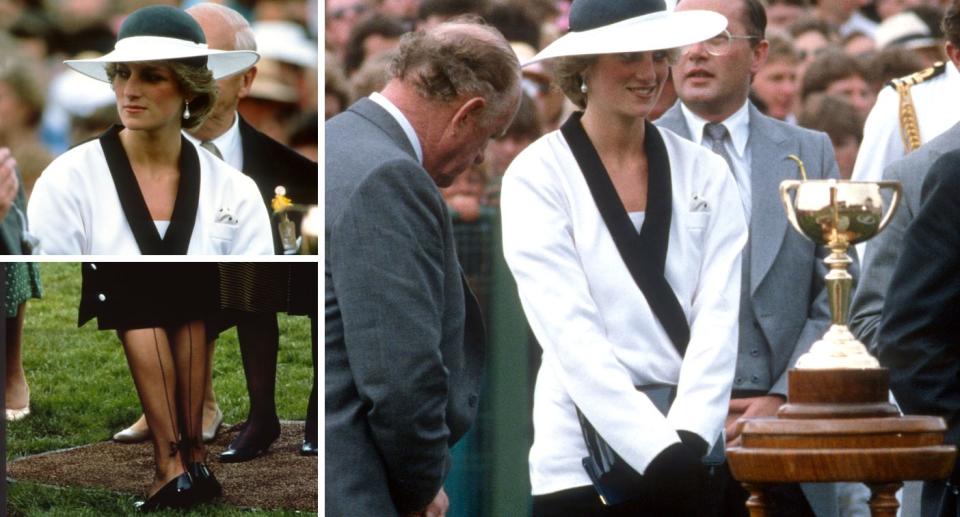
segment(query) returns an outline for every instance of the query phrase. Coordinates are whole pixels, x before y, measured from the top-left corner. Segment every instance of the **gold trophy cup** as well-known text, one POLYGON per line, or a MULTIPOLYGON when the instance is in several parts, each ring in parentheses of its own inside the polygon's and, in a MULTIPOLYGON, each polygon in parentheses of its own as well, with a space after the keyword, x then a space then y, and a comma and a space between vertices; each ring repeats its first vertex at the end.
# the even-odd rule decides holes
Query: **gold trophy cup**
POLYGON ((846 322, 852 280, 847 270, 851 260, 846 253, 849 246, 867 240, 881 232, 895 212, 902 192, 898 182, 859 182, 832 180, 784 181, 779 188, 788 219, 795 229, 818 245, 827 246, 832 253, 824 260, 830 270, 826 277, 832 323, 827 333, 788 372, 787 402, 778 408, 777 416, 739 419, 740 444, 726 450, 732 474, 752 494, 747 504, 751 515, 767 515, 766 488, 776 483, 862 481, 871 489, 870 507, 872 516, 895 516, 898 504, 894 495, 904 480, 945 479, 954 468, 955 447, 943 444, 946 425, 941 417, 903 415, 888 401, 889 372, 875 360, 847 329, 846 322), (884 211, 881 189, 892 189, 891 205, 884 211))
POLYGON ((781 183, 780 192, 788 220, 796 230, 816 244, 827 246, 832 252, 824 261, 830 269, 826 281, 832 324, 823 338, 812 345, 810 351, 799 358, 796 368, 801 369, 878 368, 879 364, 849 330, 846 324, 851 294, 852 278, 846 268, 853 262, 846 252, 850 246, 868 240, 883 230, 897 209, 901 192, 900 183, 891 181, 865 182, 828 179, 824 180, 787 180, 781 183), (892 189, 891 204, 884 215, 883 210, 884 203, 880 193, 881 188, 892 189), (791 197, 791 191, 796 191, 795 197, 791 197))

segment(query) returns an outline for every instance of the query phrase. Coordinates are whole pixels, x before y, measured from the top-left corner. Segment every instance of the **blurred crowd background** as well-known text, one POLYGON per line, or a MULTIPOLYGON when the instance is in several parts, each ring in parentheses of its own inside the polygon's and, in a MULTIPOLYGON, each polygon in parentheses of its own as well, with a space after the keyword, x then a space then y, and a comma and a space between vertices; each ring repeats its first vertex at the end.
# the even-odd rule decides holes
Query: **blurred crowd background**
MULTIPOLYGON (((116 0, 0 0, 0 147, 9 147, 15 155, 28 197, 35 180, 52 159, 72 146, 99 135, 111 125, 119 122, 113 92, 108 84, 99 82, 72 71, 62 64, 64 59, 91 57, 113 50, 117 30, 126 15, 143 6, 164 3, 185 9, 198 1, 116 0)), ((251 93, 240 101, 239 110, 246 120, 263 132, 314 160, 318 153, 318 62, 319 6, 317 0, 222 0, 216 1, 241 12, 253 26, 261 59, 251 93)))
MULTIPOLYGON (((862 138, 864 121, 879 92, 889 80, 916 72, 945 59, 940 24, 948 0, 767 0, 769 58, 753 80, 752 101, 769 116, 828 133, 833 143, 841 174, 849 179, 862 138)), ((358 98, 382 88, 391 51, 405 32, 433 25, 460 14, 479 14, 507 37, 523 62, 567 30, 567 11, 571 0, 325 0, 325 117, 330 118, 358 98)), ((573 107, 558 88, 550 85, 549 63, 524 68, 524 97, 519 114, 505 136, 489 145, 485 162, 459 177, 444 193, 449 203, 462 220, 477 219, 485 206, 497 207, 500 178, 513 157, 539 136, 558 127, 573 107)), ((675 102, 676 96, 668 80, 656 112, 650 116, 655 119, 675 102)))

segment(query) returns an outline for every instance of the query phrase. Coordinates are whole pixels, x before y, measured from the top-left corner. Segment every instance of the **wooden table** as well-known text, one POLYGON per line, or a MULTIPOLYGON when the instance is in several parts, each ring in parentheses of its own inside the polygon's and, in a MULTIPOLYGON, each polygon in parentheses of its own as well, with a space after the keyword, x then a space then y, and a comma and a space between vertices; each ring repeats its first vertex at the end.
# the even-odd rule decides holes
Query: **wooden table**
POLYGON ((926 480, 945 479, 952 472, 957 448, 942 444, 946 426, 942 418, 923 416, 899 416, 891 413, 891 407, 876 400, 879 393, 886 397, 886 382, 879 382, 865 395, 863 379, 852 378, 844 382, 858 383, 860 389, 838 390, 835 379, 829 382, 830 371, 814 372, 790 370, 790 386, 804 386, 804 395, 798 395, 792 388, 788 396, 789 403, 782 407, 777 417, 746 419, 739 424, 742 438, 741 446, 727 449, 727 456, 733 476, 751 493, 746 505, 752 517, 764 517, 770 509, 764 495, 765 488, 778 483, 814 482, 864 482, 871 490, 870 508, 873 516, 895 517, 899 506, 895 494, 905 480, 926 480))

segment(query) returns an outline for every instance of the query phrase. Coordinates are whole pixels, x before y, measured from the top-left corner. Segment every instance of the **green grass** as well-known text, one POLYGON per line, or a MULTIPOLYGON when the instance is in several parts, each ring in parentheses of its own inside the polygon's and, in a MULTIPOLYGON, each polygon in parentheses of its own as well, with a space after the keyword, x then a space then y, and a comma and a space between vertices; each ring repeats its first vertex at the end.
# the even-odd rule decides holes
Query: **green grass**
MULTIPOLYGON (((24 330, 23 361, 31 393, 31 416, 7 426, 6 443, 8 461, 32 454, 107 440, 117 431, 132 423, 140 415, 139 403, 120 343, 113 331, 97 331, 95 320, 78 329, 76 325, 80 286, 80 268, 78 264, 46 263, 41 265, 44 298, 28 302, 24 330)), ((124 515, 130 508, 135 496, 93 490, 56 488, 17 481, 9 487, 7 508, 10 515, 124 515)), ((279 320, 281 339, 278 365, 276 399, 280 420, 303 420, 312 380, 309 319, 282 315, 279 320)), ((230 329, 219 336, 214 363, 214 388, 227 422, 239 422, 245 418, 249 406, 235 329, 230 329)), ((207 516, 249 515, 251 511, 209 504, 190 514, 207 516)), ((288 512, 255 512, 265 515, 293 515, 288 512)))

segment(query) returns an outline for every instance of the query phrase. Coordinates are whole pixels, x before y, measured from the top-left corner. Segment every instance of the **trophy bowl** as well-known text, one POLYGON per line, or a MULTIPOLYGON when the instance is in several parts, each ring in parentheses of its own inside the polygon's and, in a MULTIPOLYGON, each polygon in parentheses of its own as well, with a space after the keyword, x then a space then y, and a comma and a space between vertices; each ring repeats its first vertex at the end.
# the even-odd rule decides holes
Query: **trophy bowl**
POLYGON ((854 245, 872 238, 884 228, 894 214, 899 203, 900 187, 899 182, 858 182, 830 179, 801 181, 788 180, 781 183, 781 194, 788 218, 796 230, 817 244, 830 247, 854 245), (889 210, 883 215, 883 199, 880 192, 882 187, 893 189, 893 197, 889 210), (796 191, 795 199, 791 200, 789 194, 792 189, 796 191))
POLYGON ((796 365, 796 369, 850 369, 877 368, 879 364, 849 330, 846 325, 853 279, 847 269, 853 261, 846 253, 849 246, 868 240, 882 231, 896 211, 901 194, 901 183, 889 181, 867 182, 827 179, 823 180, 786 180, 781 183, 780 192, 788 220, 797 231, 816 244, 828 247, 832 252, 824 261, 830 270, 825 278, 831 315, 831 326, 821 340, 815 342, 807 353, 800 357, 796 365), (885 188, 893 191, 890 205, 884 214, 884 201, 880 191, 885 188))

